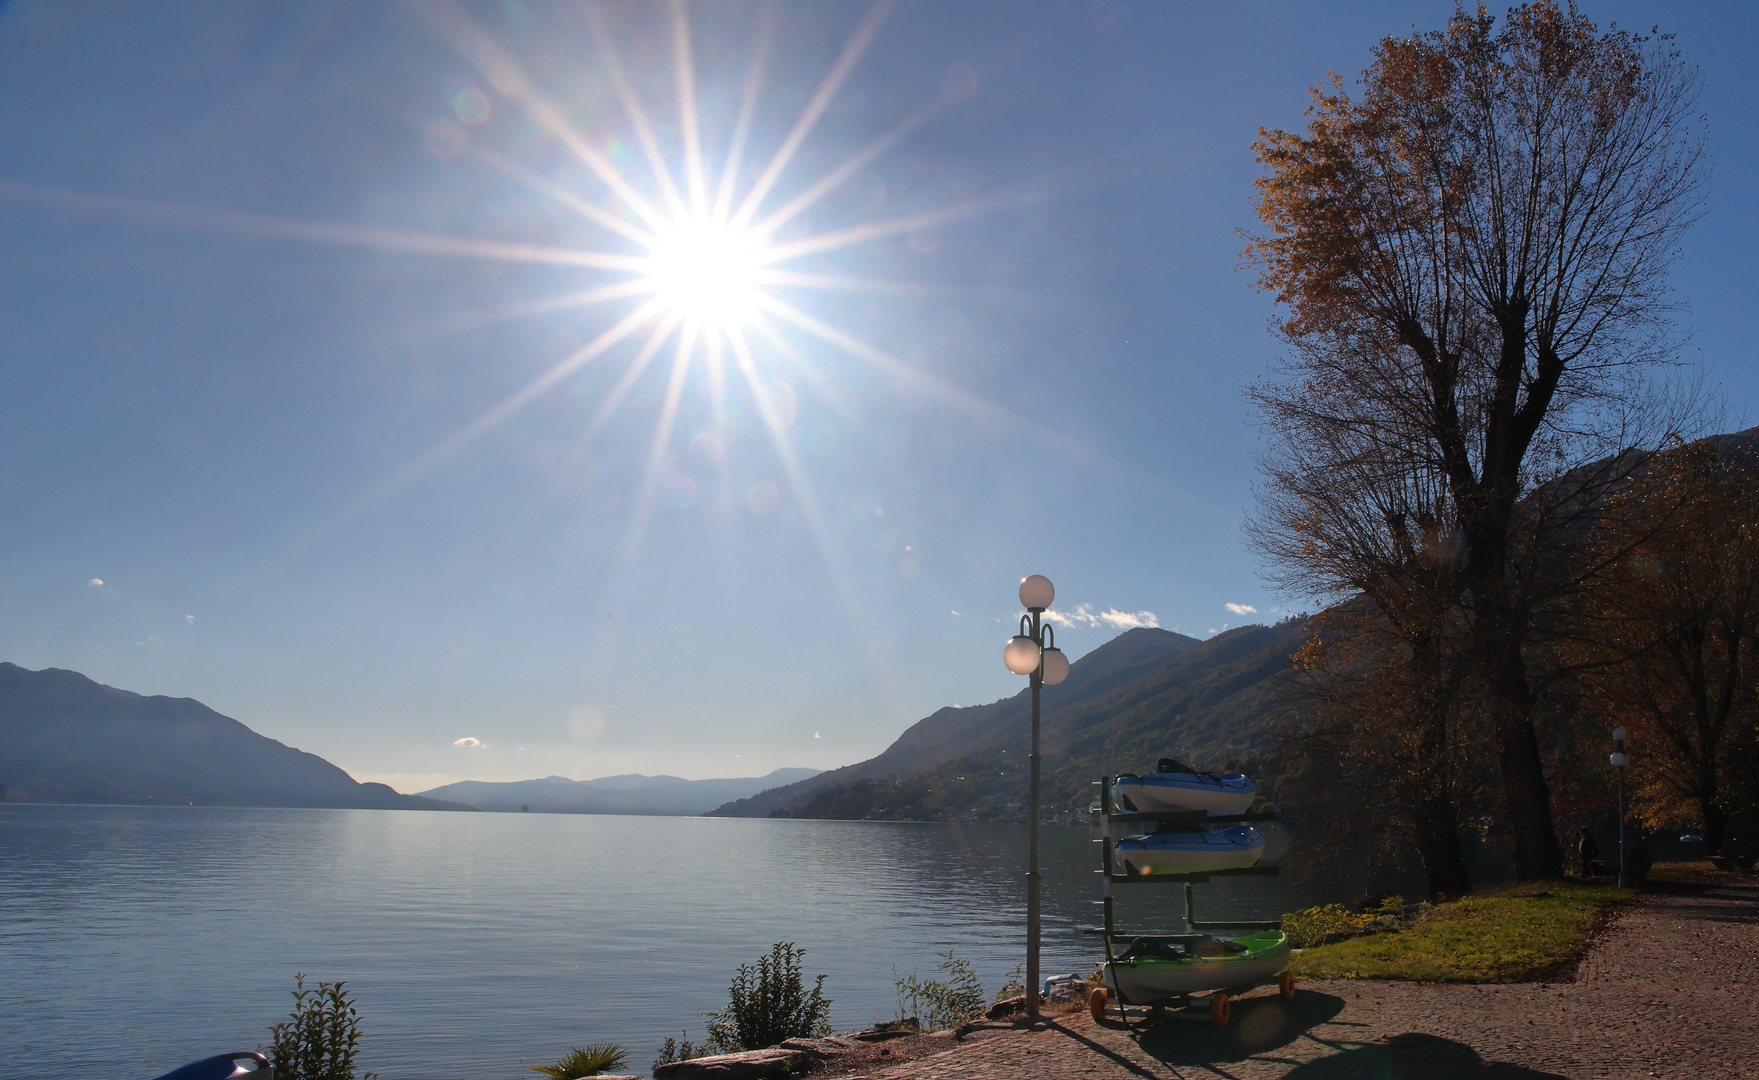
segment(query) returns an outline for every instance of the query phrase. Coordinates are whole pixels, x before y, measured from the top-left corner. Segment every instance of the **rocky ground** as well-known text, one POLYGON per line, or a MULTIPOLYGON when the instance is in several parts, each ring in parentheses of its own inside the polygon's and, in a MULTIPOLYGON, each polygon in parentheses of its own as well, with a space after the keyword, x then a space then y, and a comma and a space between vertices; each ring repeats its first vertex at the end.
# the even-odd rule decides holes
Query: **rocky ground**
POLYGON ((1759 879, 1648 892, 1617 913, 1568 983, 1479 986, 1337 981, 1303 984, 1287 1003, 1267 989, 1238 1000, 1228 1027, 1177 1020, 1139 1029, 1075 1013, 1053 1018, 1043 1031, 988 1027, 960 1037, 920 1036, 866 1045, 814 1061, 812 1077, 878 1080, 991 1080, 1221 1078, 1228 1080, 1342 1080, 1359 1077, 1392 1080, 1624 1080, 1628 1078, 1750 1078, 1759 1076, 1759 879))

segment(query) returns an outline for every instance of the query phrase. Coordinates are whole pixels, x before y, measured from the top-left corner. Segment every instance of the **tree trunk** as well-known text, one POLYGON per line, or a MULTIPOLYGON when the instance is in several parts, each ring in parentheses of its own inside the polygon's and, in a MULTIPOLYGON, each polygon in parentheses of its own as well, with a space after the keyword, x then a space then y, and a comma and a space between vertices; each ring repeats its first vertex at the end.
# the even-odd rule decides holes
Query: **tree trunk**
POLYGON ((1531 713, 1531 702, 1524 660, 1517 646, 1497 649, 1489 687, 1499 768, 1514 846, 1515 875, 1518 882, 1563 878, 1563 854, 1555 832, 1550 796, 1531 713))
POLYGON ((1453 752, 1450 745, 1450 720, 1459 688, 1459 679, 1446 676, 1440 646, 1433 635, 1423 634, 1413 642, 1413 666, 1419 673, 1424 689, 1419 695, 1420 725, 1417 766, 1419 781, 1413 813, 1418 850, 1425 873, 1428 901, 1435 903, 1469 894, 1473 889, 1461 853, 1458 814, 1452 777, 1453 752))
POLYGON ((1515 877, 1519 882, 1563 878, 1563 857, 1552 816, 1550 791, 1545 777, 1532 712, 1532 699, 1523 650, 1525 622, 1507 588, 1508 525, 1514 498, 1507 496, 1497 501, 1493 515, 1475 522, 1477 549, 1472 554, 1473 606, 1472 632, 1478 653, 1479 670, 1487 688, 1505 804, 1514 844, 1515 877))
POLYGON ((1426 878, 1427 898, 1432 904, 1467 895, 1473 890, 1462 856, 1458 824, 1452 800, 1445 789, 1431 787, 1421 800, 1415 818, 1418 846, 1426 878))

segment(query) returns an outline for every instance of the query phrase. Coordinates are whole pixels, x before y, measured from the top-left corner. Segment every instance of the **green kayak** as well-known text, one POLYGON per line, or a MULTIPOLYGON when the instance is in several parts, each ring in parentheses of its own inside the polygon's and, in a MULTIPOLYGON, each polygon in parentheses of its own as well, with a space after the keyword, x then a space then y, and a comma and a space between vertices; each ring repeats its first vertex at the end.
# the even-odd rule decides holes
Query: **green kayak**
POLYGON ((1288 965, 1290 949, 1286 935, 1281 930, 1266 930, 1238 938, 1220 938, 1205 934, 1139 937, 1132 940, 1128 949, 1105 967, 1104 978, 1108 989, 1134 1004, 1148 1004, 1173 998, 1266 982, 1278 976, 1288 965))

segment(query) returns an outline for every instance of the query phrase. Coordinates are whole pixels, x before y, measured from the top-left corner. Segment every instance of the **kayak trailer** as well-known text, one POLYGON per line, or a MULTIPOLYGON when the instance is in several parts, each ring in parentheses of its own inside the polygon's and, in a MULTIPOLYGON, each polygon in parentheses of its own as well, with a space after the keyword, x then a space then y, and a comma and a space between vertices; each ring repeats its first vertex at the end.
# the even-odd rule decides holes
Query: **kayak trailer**
POLYGON ((1117 1018, 1128 1027, 1132 1020, 1125 1006, 1147 1007, 1142 1024, 1166 1019, 1203 1021, 1226 1026, 1231 1014, 1231 999, 1264 985, 1276 985, 1283 999, 1293 998, 1294 981, 1287 969, 1290 952, 1280 921, 1197 921, 1193 885, 1228 876, 1277 876, 1277 866, 1254 866, 1175 873, 1118 873, 1113 838, 1122 826, 1149 826, 1165 831, 1197 831, 1207 825, 1226 825, 1275 820, 1275 813, 1216 814, 1212 811, 1122 812, 1114 801, 1110 776, 1097 781, 1101 794, 1097 809, 1103 818, 1101 873, 1105 880, 1102 924, 1085 932, 1100 936, 1105 947, 1104 986, 1090 993, 1090 1008, 1096 1020, 1104 1020, 1108 1005, 1117 1005, 1117 1018), (1173 933, 1120 928, 1115 915, 1114 886, 1179 886, 1183 895, 1182 925, 1173 933))

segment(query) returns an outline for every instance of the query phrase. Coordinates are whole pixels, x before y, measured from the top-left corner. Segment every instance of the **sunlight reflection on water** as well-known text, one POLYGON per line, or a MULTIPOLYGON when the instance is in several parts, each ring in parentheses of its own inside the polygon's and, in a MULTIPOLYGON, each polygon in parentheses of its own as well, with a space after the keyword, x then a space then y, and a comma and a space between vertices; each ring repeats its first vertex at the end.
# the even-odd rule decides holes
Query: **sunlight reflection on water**
MULTIPOLYGON (((992 991, 1023 956, 1025 828, 1017 826, 355 811, 28 806, 0 806, 0 966, 8 975, 8 1007, 0 1013, 0 1076, 103 1075, 147 1077, 208 1053, 255 1047, 289 1006, 293 972, 350 982, 366 1023, 361 1066, 399 1077, 516 1077, 584 1042, 611 1038, 632 1050, 631 1065, 644 1073, 661 1038, 687 1028, 700 1039, 703 1013, 724 1005, 731 972, 782 939, 804 946, 808 974, 823 972, 839 1030, 894 1015, 894 979, 914 968, 926 975, 946 947, 970 958, 992 991)), ((1095 854, 1085 827, 1047 827, 1044 974, 1090 970, 1098 945, 1078 929, 1097 920, 1095 854)))

